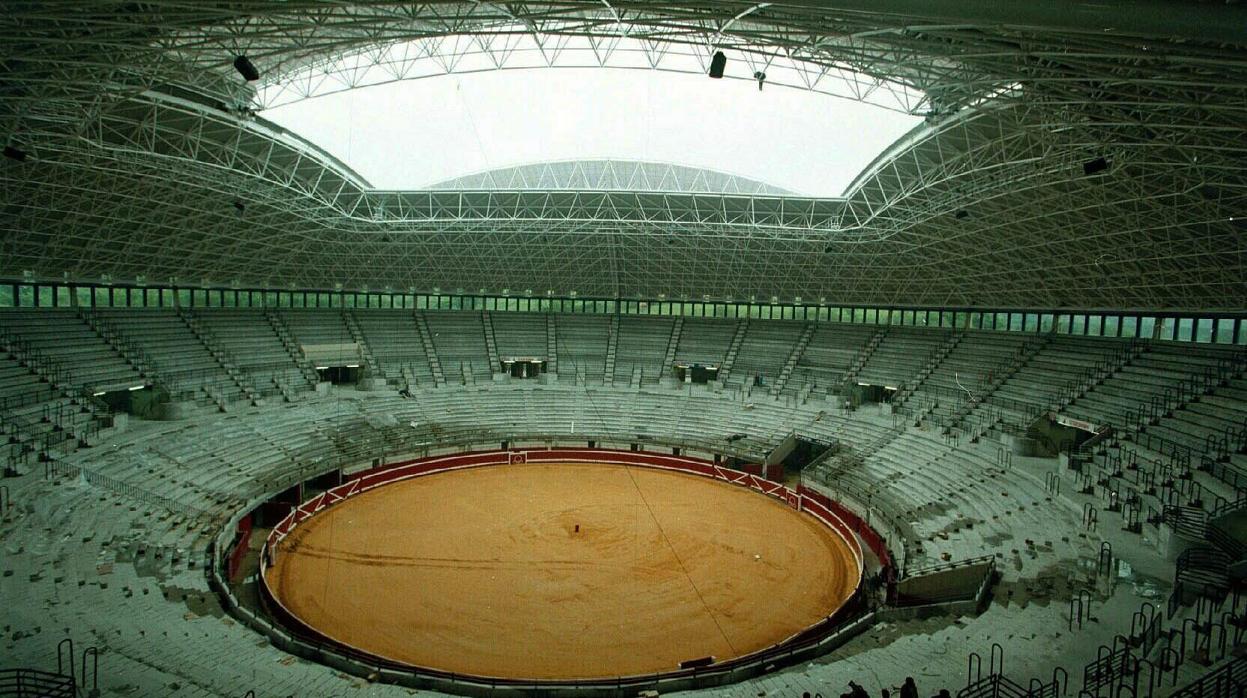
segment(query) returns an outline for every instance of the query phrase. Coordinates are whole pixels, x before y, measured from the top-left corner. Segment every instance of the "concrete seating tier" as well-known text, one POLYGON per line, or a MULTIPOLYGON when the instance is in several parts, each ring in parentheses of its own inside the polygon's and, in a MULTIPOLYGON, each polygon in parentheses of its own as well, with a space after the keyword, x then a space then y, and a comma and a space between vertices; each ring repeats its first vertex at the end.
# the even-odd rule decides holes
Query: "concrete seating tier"
POLYGON ((432 385, 434 381, 431 365, 418 331, 413 312, 409 310, 371 310, 355 312, 354 316, 373 355, 377 360, 384 376, 392 382, 399 380, 405 371, 414 379, 417 385, 432 385))
POLYGON ((759 379, 765 386, 777 379, 785 363, 793 351, 805 327, 804 323, 788 321, 750 321, 726 383, 733 387, 750 384, 759 379))
POLYGON ((891 327, 883 340, 871 355, 857 375, 856 380, 875 385, 900 386, 910 381, 919 372, 930 355, 950 337, 948 330, 932 330, 902 327, 891 327))
POLYGON ((996 409, 1003 413, 1007 422, 1019 426, 1025 426, 1028 419, 1026 413, 1018 409, 1018 405, 1027 405, 1036 411, 1052 406, 1052 399, 1056 391, 1087 369, 1094 367, 1097 363, 1110 357, 1124 345, 1120 342, 1077 339, 1053 335, 1042 349, 993 392, 989 401, 999 405, 996 409))
POLYGON ((500 312, 490 314, 491 322, 493 326, 497 350, 500 357, 530 357, 545 358, 547 353, 546 315, 536 313, 520 313, 500 312))
POLYGON ((60 428, 76 434, 93 420, 92 413, 61 393, 11 355, 0 353, 0 442, 44 442, 50 439, 53 432, 60 428))
POLYGON ((242 395, 242 391, 183 318, 176 313, 157 310, 101 310, 96 313, 103 321, 118 331, 126 340, 139 345, 155 364, 156 378, 180 397, 202 397, 199 390, 218 394, 229 400, 238 400, 242 395))
POLYGON ((937 423, 948 423, 954 415, 972 396, 976 399, 982 398, 1005 364, 1024 345, 1024 338, 1003 333, 973 331, 966 334, 917 388, 912 399, 918 402, 931 401, 935 406, 931 413, 937 423))
POLYGON ((329 309, 284 309, 279 313, 299 345, 322 345, 351 343, 355 341, 343 317, 341 310, 329 309))
POLYGON ((112 348, 81 319, 74 309, 58 310, 0 310, 0 327, 50 357, 71 373, 74 382, 94 390, 118 390, 144 383, 138 370, 112 348))
POLYGON ((736 330, 739 321, 726 319, 685 318, 676 352, 675 357, 678 363, 693 364, 697 363, 722 366, 736 330))
POLYGON ((671 368, 662 365, 671 336, 674 320, 666 317, 620 316, 619 335, 616 347, 614 378, 616 385, 628 385, 637 369, 641 371, 641 382, 646 385, 656 384, 671 368))
POLYGON ((558 362, 558 370, 561 376, 572 378, 579 373, 584 374, 589 382, 600 385, 603 381, 610 324, 610 317, 605 315, 556 315, 558 362))
POLYGON ((1130 412, 1147 403, 1155 396, 1163 396, 1166 391, 1175 388, 1186 378, 1210 370, 1215 371, 1219 359, 1227 354, 1223 351, 1187 346, 1176 346, 1157 343, 1127 363, 1112 375, 1094 387, 1063 411, 1068 414, 1096 423, 1126 425, 1130 412))
MULTIPOLYGON (((88 642, 101 645, 103 695, 239 695, 251 687, 272 695, 338 696, 355 694, 389 698, 409 694, 406 688, 357 680, 315 663, 290 659, 222 612, 199 567, 218 518, 194 514, 190 507, 230 507, 333 466, 367 467, 373 458, 403 455, 379 450, 384 445, 417 447, 431 437, 481 430, 616 434, 622 442, 647 435, 724 441, 739 432, 748 447, 763 450, 791 430, 865 447, 890 431, 891 420, 868 408, 850 414, 822 411, 814 402, 786 407, 770 400, 742 401, 735 394, 586 388, 557 385, 418 390, 413 400, 385 390, 369 393, 342 390, 287 406, 269 406, 226 415, 196 410, 186 422, 135 422, 106 446, 66 455, 66 460, 173 503, 161 508, 68 478, 45 482, 38 475, 8 480, 18 503, 14 514, 0 520, 0 539, 4 539, 6 657, 20 665, 45 666, 63 629, 89 627, 88 642), (392 416, 407 436, 379 440, 369 418, 392 416)), ((1082 504, 1095 500, 1073 493, 1068 477, 1063 495, 1049 494, 1041 483, 1056 466, 1053 459, 1019 459, 1011 467, 1000 462, 998 445, 947 442, 931 432, 909 429, 892 439, 844 477, 871 495, 872 517, 885 511, 903 518, 911 534, 910 565, 994 555, 1006 579, 983 615, 888 622, 824 662, 805 663, 730 687, 690 692, 694 698, 839 690, 850 677, 863 682, 872 693, 923 666, 921 687, 963 685, 966 648, 1001 642, 1010 658, 1010 676, 1048 676, 1056 663, 1073 672, 1095 658, 1094 648, 1130 630, 1130 615, 1145 598, 1163 597, 1172 566, 1138 535, 1123 533, 1103 511, 1099 530, 1089 531, 1079 521, 1082 504), (1115 557, 1147 575, 1125 579, 1095 599, 1096 622, 1070 632, 1065 614, 1072 589, 1095 588, 1090 574, 1100 542, 1111 540, 1115 557)), ((1232 385, 1220 399, 1237 400, 1232 385)))
POLYGON ((269 387, 275 384, 286 386, 294 390, 307 390, 311 387, 303 373, 282 343, 276 330, 262 311, 238 309, 216 309, 209 312, 196 311, 195 317, 209 330, 220 345, 232 358, 240 369, 250 377, 263 394, 270 394, 269 387))
POLYGON ((488 381, 493 372, 501 367, 491 367, 486 347, 481 313, 473 311, 441 311, 423 313, 445 377, 452 383, 462 383, 462 376, 469 375, 478 382, 488 381))
POLYGON ((794 395, 804 386, 809 385, 815 393, 826 394, 837 389, 850 367, 852 362, 877 330, 876 326, 847 323, 818 323, 810 342, 801 356, 785 389, 785 395, 794 395))

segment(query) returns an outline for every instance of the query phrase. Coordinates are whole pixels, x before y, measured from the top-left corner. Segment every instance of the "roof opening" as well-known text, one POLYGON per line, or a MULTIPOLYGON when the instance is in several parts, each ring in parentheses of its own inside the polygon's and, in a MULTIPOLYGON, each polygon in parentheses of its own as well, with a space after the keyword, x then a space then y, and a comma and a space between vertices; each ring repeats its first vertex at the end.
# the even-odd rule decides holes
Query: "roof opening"
POLYGON ((327 94, 265 110, 263 116, 306 138, 349 165, 378 189, 421 189, 464 177, 462 184, 498 179, 467 176, 534 163, 557 161, 646 161, 734 175, 758 186, 756 192, 822 197, 840 196, 852 180, 882 150, 922 121, 920 117, 811 91, 778 87, 759 89, 755 82, 647 70, 571 68, 500 71, 451 75, 440 79, 408 80, 327 94))

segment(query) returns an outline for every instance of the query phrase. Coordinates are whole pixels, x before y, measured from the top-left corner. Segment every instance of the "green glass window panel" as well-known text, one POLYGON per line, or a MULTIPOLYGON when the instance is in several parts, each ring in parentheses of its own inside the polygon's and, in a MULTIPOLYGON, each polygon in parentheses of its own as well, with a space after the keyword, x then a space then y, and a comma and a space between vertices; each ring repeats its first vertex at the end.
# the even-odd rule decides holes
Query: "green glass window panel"
POLYGON ((1087 318, 1086 329, 1086 334, 1089 336, 1100 336, 1102 327, 1101 326, 1102 319, 1101 316, 1091 316, 1087 318))
POLYGON ((1161 340, 1172 340, 1175 334, 1177 324, 1175 318, 1162 318, 1160 321, 1159 335, 1156 337, 1161 340))
POLYGON ((1215 334, 1215 340, 1217 343, 1228 344, 1233 343, 1234 339, 1233 330, 1234 332, 1234 320, 1229 318, 1221 318, 1217 320, 1215 334))
POLYGON ((1196 326, 1194 338, 1196 342, 1207 343, 1213 341, 1213 320, 1209 318, 1201 318, 1196 321, 1196 326))
POLYGON ((1194 321, 1192 318, 1180 318, 1178 324, 1177 339, 1180 341, 1192 342, 1194 321))

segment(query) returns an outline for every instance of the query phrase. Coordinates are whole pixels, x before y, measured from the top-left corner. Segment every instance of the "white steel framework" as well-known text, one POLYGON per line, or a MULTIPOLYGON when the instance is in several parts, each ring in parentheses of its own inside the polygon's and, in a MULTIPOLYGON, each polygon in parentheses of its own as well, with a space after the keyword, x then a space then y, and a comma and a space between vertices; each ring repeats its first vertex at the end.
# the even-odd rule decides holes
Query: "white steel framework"
POLYGON ((0 276, 87 280, 144 278, 187 285, 232 283, 319 288, 537 288, 596 297, 824 298, 841 303, 1239 310, 1247 305, 1247 17, 1244 6, 1177 0, 1102 3, 917 0, 752 3, 538 2, 171 2, 51 1, 9 3, 0 21, 0 138, 26 160, 0 160, 0 276), (256 115, 266 106, 364 84, 483 69, 576 64, 698 71, 714 50, 725 50, 737 78, 762 70, 774 82, 926 115, 926 121, 862 171, 844 199, 807 199, 769 190, 708 192, 528 187, 377 191, 347 167, 256 115), (263 73, 259 86, 243 82, 231 63, 245 53, 263 73))

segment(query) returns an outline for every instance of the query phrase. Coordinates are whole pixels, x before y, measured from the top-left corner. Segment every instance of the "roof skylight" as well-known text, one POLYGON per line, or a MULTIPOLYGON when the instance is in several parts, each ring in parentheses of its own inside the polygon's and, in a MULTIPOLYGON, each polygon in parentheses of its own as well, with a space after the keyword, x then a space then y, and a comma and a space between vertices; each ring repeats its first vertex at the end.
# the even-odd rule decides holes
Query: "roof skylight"
POLYGON ((879 152, 922 121, 920 117, 815 92, 738 80, 711 80, 702 75, 643 70, 587 69, 497 71, 450 75, 440 79, 407 80, 326 94, 264 110, 263 116, 319 145, 381 189, 418 189, 485 171, 549 161, 603 160, 660 162, 736 175, 800 195, 835 198, 879 152))

